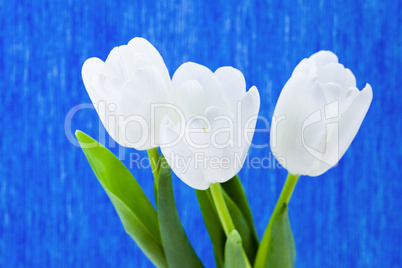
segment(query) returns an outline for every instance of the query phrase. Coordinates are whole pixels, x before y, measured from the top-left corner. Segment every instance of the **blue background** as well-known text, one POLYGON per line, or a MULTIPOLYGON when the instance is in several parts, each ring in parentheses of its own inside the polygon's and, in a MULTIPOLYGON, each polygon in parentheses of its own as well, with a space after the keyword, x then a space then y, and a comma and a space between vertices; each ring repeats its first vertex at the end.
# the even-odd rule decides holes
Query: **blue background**
MULTIPOLYGON (((0 267, 148 267, 152 266, 125 232, 109 200, 93 174, 81 150, 70 143, 65 135, 64 122, 66 115, 75 105, 90 102, 81 79, 81 67, 86 58, 97 56, 104 60, 114 46, 125 44, 135 36, 146 37, 160 51, 171 74, 185 61, 196 61, 214 70, 223 65, 232 65, 244 73, 248 86, 257 85, 261 95, 261 115, 270 118, 281 89, 300 60, 321 49, 333 50, 344 65, 354 71, 360 89, 368 82, 372 85, 374 93, 373 103, 354 142, 337 167, 317 178, 301 177, 290 204, 290 218, 297 248, 296 267, 402 267, 402 184, 398 168, 401 163, 401 127, 402 1, 257 1, 253 2, 217 1, 94 1, 2 1, 0 5, 0 92, 1 96, 0 229, 0 267)), ((241 172, 260 237, 262 235, 287 174, 283 169, 246 169, 241 172)), ((195 250, 209 268, 213 266, 212 250, 193 190, 174 178, 174 187, 180 215, 195 250)), ((94 109, 85 109, 74 114, 71 130, 80 129, 99 139, 98 118, 94 109)), ((132 171, 152 201, 153 181, 150 171, 133 167, 132 171)), ((250 150, 250 157, 270 156, 269 148, 250 150)), ((256 133, 254 142, 262 144, 269 139, 269 133, 256 133)), ((127 156, 136 150, 126 150, 122 155, 127 156)))

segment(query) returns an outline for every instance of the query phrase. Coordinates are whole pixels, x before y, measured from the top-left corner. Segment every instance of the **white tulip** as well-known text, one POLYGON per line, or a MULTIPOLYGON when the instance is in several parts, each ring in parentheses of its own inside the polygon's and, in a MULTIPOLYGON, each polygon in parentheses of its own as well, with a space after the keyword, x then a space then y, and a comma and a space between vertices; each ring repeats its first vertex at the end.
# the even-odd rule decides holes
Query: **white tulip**
POLYGON ((156 147, 159 142, 159 130, 161 115, 153 116, 155 120, 151 119, 151 104, 162 103, 171 103, 172 87, 168 71, 162 58, 156 49, 146 40, 142 38, 134 38, 128 44, 114 48, 104 62, 98 58, 90 58, 83 64, 82 73, 84 84, 103 124, 111 137, 122 146, 143 150, 156 147))
POLYGON ((352 72, 339 63, 336 55, 328 51, 320 51, 307 59, 303 59, 297 66, 280 94, 274 113, 271 129, 271 149, 274 155, 289 172, 296 175, 319 176, 335 165, 344 154, 356 135, 372 101, 372 89, 368 83, 361 92, 356 87, 356 80, 352 72))
POLYGON ((160 128, 161 150, 175 174, 184 182, 191 187, 203 190, 208 188, 211 183, 224 182, 230 179, 240 171, 248 152, 254 132, 260 104, 260 98, 257 88, 253 86, 247 93, 244 77, 240 71, 231 67, 223 67, 218 69, 214 73, 204 66, 189 62, 181 65, 175 73, 172 80, 173 86, 173 102, 183 116, 174 118, 166 115, 160 128))

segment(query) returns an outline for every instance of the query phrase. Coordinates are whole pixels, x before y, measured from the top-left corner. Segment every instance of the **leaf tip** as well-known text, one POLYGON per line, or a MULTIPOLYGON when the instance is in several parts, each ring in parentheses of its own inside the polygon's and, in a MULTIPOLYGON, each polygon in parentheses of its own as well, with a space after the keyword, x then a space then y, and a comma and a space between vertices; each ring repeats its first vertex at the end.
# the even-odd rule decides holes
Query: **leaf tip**
MULTIPOLYGON (((76 130, 75 135, 77 139, 81 146, 84 144, 91 144, 96 141, 95 140, 85 133, 79 130, 76 130)), ((85 148, 87 148, 86 145, 85 148)))
POLYGON ((79 130, 76 130, 75 133, 75 135, 78 141, 81 142, 84 137, 85 137, 85 133, 79 130))
POLYGON ((282 207, 280 209, 279 214, 283 214, 287 212, 288 208, 287 203, 283 203, 282 207))
POLYGON ((240 235, 236 229, 232 231, 229 235, 228 240, 229 240, 236 244, 241 244, 242 242, 241 236, 240 235))

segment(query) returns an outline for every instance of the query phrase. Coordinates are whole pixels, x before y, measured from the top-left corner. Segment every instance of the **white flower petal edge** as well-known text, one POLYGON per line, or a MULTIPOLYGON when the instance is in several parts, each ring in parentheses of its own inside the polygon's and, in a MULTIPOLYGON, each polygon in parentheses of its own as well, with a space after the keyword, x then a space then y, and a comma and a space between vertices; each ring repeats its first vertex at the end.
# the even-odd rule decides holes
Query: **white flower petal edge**
POLYGON ((352 72, 339 63, 336 55, 329 51, 320 51, 308 58, 301 61, 296 67, 281 93, 276 105, 273 118, 270 137, 271 149, 274 155, 283 166, 292 174, 299 175, 319 176, 335 165, 345 153, 356 135, 369 108, 373 96, 372 89, 369 84, 360 92, 356 87, 356 80, 352 72))
POLYGON ((203 190, 208 189, 211 183, 224 182, 230 179, 239 172, 246 158, 253 136, 260 105, 260 98, 257 88, 253 86, 247 93, 244 77, 240 71, 231 67, 221 67, 213 73, 207 68, 201 65, 189 62, 181 65, 175 73, 172 80, 174 96, 173 103, 179 108, 183 115, 180 120, 166 116, 162 122, 161 128, 161 150, 175 174, 184 182, 192 188, 203 190))
POLYGON ((151 122, 151 105, 161 103, 172 103, 172 86, 168 71, 162 58, 156 49, 146 40, 142 38, 134 38, 128 44, 114 48, 110 53, 105 62, 97 58, 91 58, 86 60, 82 68, 82 75, 85 87, 96 109, 103 124, 111 137, 122 146, 134 148, 140 150, 146 150, 159 146, 159 130, 161 115, 156 115, 157 122, 151 122))

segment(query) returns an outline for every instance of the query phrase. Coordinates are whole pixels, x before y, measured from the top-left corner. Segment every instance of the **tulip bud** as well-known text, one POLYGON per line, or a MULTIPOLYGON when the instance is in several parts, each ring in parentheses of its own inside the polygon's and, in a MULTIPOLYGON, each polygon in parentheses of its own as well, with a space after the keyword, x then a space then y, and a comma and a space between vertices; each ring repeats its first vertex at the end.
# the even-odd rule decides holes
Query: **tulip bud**
POLYGON ((191 187, 202 190, 207 189, 211 183, 224 182, 230 179, 240 171, 246 158, 254 132, 260 104, 260 99, 257 87, 252 87, 247 93, 244 75, 238 70, 231 67, 223 67, 213 72, 201 65, 189 62, 180 66, 173 76, 173 103, 183 114, 182 118, 173 119, 167 115, 162 123, 160 136, 162 139, 161 150, 172 169, 179 178, 191 187))
POLYGON ((168 71, 162 58, 156 49, 146 40, 142 38, 134 38, 128 44, 114 48, 104 62, 98 58, 91 58, 85 61, 82 70, 84 84, 104 126, 112 138, 122 146, 144 150, 157 147, 159 140, 159 129, 161 116, 153 115, 151 104, 159 103, 171 103, 172 86, 168 71))
POLYGON ((303 59, 297 66, 282 91, 276 105, 272 122, 270 138, 271 149, 275 157, 281 159, 281 163, 291 174, 315 176, 321 175, 336 164, 346 151, 356 135, 372 101, 372 89, 368 83, 361 92, 356 87, 356 80, 352 72, 339 63, 336 55, 328 51, 320 51, 307 59, 303 59))

